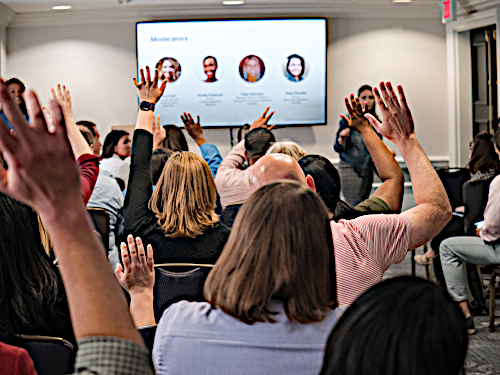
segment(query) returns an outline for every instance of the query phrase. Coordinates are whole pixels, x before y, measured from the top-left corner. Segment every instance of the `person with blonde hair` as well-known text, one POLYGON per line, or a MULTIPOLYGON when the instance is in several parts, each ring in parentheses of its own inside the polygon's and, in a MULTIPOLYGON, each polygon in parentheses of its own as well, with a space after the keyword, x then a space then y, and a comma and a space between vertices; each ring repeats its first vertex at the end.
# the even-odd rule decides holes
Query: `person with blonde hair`
POLYGON ((274 143, 267 151, 266 154, 280 153, 288 155, 292 157, 298 161, 307 155, 306 151, 302 149, 302 147, 296 143, 291 141, 282 141, 274 143))
MULTIPOLYGON (((159 127, 160 123, 155 123, 155 117, 150 105, 140 105, 143 109, 139 110, 132 148, 132 157, 130 171, 129 186, 124 206, 125 234, 143 237, 144 242, 154 245, 157 263, 179 262, 215 264, 229 236, 229 229, 219 222, 219 217, 215 214, 216 194, 214 179, 209 167, 201 157, 186 151, 175 152, 169 157, 153 193, 150 168, 153 145, 153 127, 159 127)), ((147 81, 141 69, 141 83, 136 82, 140 102, 150 103, 153 107, 162 95, 165 88, 165 84, 158 88, 158 70, 152 82, 148 66, 147 69, 147 81)))
MULTIPOLYGON (((223 252, 205 282, 204 293, 208 302, 192 302, 182 301, 167 308, 159 322, 155 337, 152 355, 157 374, 201 373, 228 374, 317 374, 320 370, 327 337, 345 308, 337 308, 335 265, 333 243, 326 206, 321 199, 309 189, 296 182, 279 182, 262 187, 243 204, 223 252)), ((143 242, 137 238, 137 252, 133 238, 129 237, 130 255, 124 243, 121 248, 125 272, 116 272, 119 282, 131 295, 131 313, 136 325, 154 324, 153 305, 150 297, 149 304, 143 303, 152 295, 154 271, 147 263, 143 242)), ((150 247, 147 254, 148 259, 152 258, 154 249, 150 247)))

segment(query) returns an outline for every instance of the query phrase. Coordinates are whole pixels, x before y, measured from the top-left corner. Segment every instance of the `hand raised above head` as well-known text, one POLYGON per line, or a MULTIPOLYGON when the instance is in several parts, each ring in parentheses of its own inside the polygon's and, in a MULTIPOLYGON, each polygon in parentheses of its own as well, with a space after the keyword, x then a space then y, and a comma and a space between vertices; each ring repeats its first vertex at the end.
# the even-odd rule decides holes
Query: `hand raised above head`
POLYGON ((268 125, 270 118, 274 115, 274 111, 272 111, 268 116, 267 114, 270 108, 269 106, 268 106, 262 115, 258 119, 254 121, 250 127, 249 131, 250 131, 257 128, 265 128, 269 130, 273 129, 276 125, 268 125))
POLYGON ((57 93, 52 87, 51 90, 52 96, 54 100, 57 100, 62 108, 66 121, 73 118, 73 114, 71 96, 69 90, 66 89, 66 86, 61 86, 59 83, 57 86, 57 93))
MULTIPOLYGON (((370 124, 364 116, 369 112, 365 107, 365 111, 363 111, 359 98, 354 96, 351 92, 350 99, 345 96, 345 104, 347 109, 349 113, 350 119, 343 115, 341 115, 342 119, 347 123, 349 127, 360 132, 366 127, 370 127, 370 124)), ((348 132, 346 136, 350 134, 348 132)), ((339 135, 342 136, 342 134, 339 135)))
POLYGON ((141 102, 144 101, 156 104, 163 94, 166 87, 166 82, 165 80, 161 86, 162 87, 158 87, 158 70, 155 70, 155 75, 153 80, 151 80, 150 70, 149 66, 146 66, 146 78, 144 75, 144 70, 141 68, 140 73, 141 80, 139 83, 136 78, 133 78, 134 83, 138 90, 138 95, 141 102))
POLYGON ((0 149, 9 166, 8 171, 0 167, 0 191, 31 206, 40 214, 55 215, 58 210, 65 209, 83 203, 79 187, 79 177, 77 165, 71 151, 68 141, 62 109, 57 101, 52 100, 49 107, 54 123, 54 129, 49 131, 36 95, 30 91, 25 95, 26 103, 31 124, 27 123, 18 106, 11 99, 4 81, 0 79, 0 103, 6 116, 13 128, 14 132, 9 132, 5 125, 0 123, 0 149))
POLYGON ((184 112, 181 118, 185 126, 185 128, 189 135, 195 140, 198 145, 200 145, 206 142, 204 138, 203 131, 200 122, 200 115, 197 116, 197 121, 195 122, 192 117, 190 113, 184 112))
POLYGON ((378 123, 374 117, 368 114, 365 116, 381 135, 396 143, 401 142, 409 138, 414 132, 414 122, 409 108, 406 99, 402 86, 398 86, 400 101, 398 99, 394 91, 390 82, 381 82, 380 85, 382 96, 376 87, 373 88, 373 92, 376 99, 376 102, 380 109, 382 114, 382 124, 378 123))
POLYGON ((166 132, 165 128, 161 125, 160 119, 160 115, 158 115, 156 121, 153 117, 152 129, 153 137, 153 149, 156 149, 161 147, 163 141, 165 140, 166 136, 166 132))
POLYGON ((133 235, 128 235, 127 240, 128 246, 124 243, 121 244, 121 254, 124 266, 118 265, 115 271, 115 275, 120 285, 131 295, 145 293, 152 293, 155 280, 154 268, 153 251, 151 244, 147 246, 147 254, 146 254, 143 243, 139 236, 134 240, 133 235))

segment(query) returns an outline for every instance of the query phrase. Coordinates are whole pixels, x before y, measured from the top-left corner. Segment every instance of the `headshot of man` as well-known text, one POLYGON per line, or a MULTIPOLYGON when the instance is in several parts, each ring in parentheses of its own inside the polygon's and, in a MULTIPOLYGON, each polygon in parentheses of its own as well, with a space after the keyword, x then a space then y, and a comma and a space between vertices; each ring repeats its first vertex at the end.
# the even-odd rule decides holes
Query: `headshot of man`
POLYGON ((286 75, 287 79, 293 82, 297 82, 302 81, 305 71, 305 63, 304 58, 296 54, 291 55, 287 57, 286 71, 286 75))
POLYGON ((167 83, 173 82, 177 80, 180 76, 181 71, 181 67, 177 60, 171 57, 164 57, 158 61, 156 67, 159 71, 159 84, 163 83, 163 81, 167 81, 167 83))
POLYGON ((205 82, 217 82, 216 73, 218 66, 216 58, 212 56, 208 56, 204 58, 203 63, 204 72, 205 72, 207 78, 206 78, 205 82))
POLYGON ((250 82, 257 82, 263 77, 265 69, 263 61, 257 56, 253 55, 249 55, 244 58, 240 64, 240 75, 245 81, 250 82))

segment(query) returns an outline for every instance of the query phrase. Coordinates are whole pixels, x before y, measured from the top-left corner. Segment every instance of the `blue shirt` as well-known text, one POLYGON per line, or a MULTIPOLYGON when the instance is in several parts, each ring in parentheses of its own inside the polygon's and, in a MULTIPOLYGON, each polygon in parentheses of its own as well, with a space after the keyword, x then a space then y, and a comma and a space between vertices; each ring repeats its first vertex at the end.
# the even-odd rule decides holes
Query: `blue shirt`
POLYGON ((326 343, 330 332, 346 308, 341 307, 329 312, 322 321, 306 324, 288 321, 281 302, 276 302, 271 305, 271 311, 277 311, 279 315, 273 316, 277 323, 257 322, 251 325, 242 322, 218 309, 212 309, 207 302, 181 302, 171 305, 164 313, 157 328, 152 355, 157 374, 302 374, 318 374, 321 370, 326 343))
POLYGON ((222 161, 222 158, 219 151, 216 146, 208 143, 200 145, 200 149, 203 157, 209 166, 214 178, 215 178, 218 168, 222 161))

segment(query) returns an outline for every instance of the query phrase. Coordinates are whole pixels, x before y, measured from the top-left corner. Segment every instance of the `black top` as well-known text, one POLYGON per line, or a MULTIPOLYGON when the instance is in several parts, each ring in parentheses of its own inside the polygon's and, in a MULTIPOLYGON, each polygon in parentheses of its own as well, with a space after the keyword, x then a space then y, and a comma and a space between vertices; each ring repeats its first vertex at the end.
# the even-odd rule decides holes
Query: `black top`
POLYGON ((231 231, 224 224, 218 223, 214 227, 206 229, 203 234, 195 238, 183 237, 166 237, 163 231, 158 225, 156 215, 147 207, 152 194, 152 184, 150 174, 150 164, 152 152, 153 138, 152 133, 138 128, 134 133, 133 138, 129 182, 124 205, 124 229, 126 235, 130 234, 141 237, 145 245, 152 243, 155 263, 182 262, 214 264, 221 253, 231 231))

